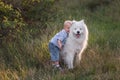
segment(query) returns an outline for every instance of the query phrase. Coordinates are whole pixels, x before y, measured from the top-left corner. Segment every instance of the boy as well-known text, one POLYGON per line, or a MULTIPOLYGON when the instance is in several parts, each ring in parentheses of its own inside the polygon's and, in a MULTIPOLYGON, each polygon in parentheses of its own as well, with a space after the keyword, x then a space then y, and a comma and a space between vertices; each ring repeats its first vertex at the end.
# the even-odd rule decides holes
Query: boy
POLYGON ((65 43, 67 36, 68 38, 69 29, 72 24, 72 23, 73 22, 68 20, 64 22, 64 28, 59 32, 50 40, 49 45, 49 49, 52 63, 53 66, 59 69, 61 69, 60 65, 59 64, 59 55, 61 50, 62 50, 65 43))

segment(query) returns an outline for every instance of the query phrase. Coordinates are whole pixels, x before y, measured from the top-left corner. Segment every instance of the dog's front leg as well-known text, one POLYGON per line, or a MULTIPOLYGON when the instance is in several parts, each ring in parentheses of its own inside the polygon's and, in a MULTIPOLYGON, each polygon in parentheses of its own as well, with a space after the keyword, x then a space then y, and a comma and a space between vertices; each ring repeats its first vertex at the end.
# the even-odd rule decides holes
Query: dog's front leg
POLYGON ((73 61, 72 59, 69 63, 68 68, 69 69, 73 69, 73 61))
POLYGON ((73 61, 74 57, 73 56, 69 56, 67 60, 67 63, 68 69, 73 69, 73 61))

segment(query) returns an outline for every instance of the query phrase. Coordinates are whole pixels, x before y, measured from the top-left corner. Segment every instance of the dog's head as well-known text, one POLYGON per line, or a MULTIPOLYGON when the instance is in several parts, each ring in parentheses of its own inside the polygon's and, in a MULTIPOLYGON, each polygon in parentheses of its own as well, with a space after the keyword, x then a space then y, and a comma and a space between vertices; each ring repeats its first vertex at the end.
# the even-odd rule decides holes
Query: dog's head
POLYGON ((75 38, 79 38, 84 34, 85 30, 85 25, 84 20, 80 20, 82 21, 73 21, 73 23, 70 29, 70 34, 72 34, 75 38))

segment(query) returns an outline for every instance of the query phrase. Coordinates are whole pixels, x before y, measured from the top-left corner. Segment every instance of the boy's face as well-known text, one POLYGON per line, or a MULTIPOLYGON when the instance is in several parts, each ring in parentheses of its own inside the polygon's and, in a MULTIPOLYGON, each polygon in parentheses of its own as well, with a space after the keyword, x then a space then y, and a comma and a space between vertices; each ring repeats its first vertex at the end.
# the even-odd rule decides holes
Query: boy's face
POLYGON ((66 23, 66 25, 64 27, 65 30, 68 34, 70 29, 71 24, 70 23, 66 23))

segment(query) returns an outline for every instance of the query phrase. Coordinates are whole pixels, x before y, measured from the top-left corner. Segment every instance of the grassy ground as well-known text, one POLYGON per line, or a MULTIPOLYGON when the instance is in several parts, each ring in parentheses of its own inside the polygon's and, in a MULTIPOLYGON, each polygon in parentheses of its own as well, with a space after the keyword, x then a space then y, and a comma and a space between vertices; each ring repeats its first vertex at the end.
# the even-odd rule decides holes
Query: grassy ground
MULTIPOLYGON (((59 11, 56 17, 55 21, 47 22, 47 27, 45 31, 41 30, 40 33, 33 36, 32 32, 35 32, 36 29, 33 30, 35 31, 31 31, 27 29, 25 29, 23 33, 20 34, 14 42, 8 43, 3 43, 3 47, 0 48, 0 80, 120 80, 120 35, 120 26, 119 20, 120 18, 120 11, 118 7, 119 3, 120 5, 120 1, 116 0, 112 1, 108 4, 103 5, 105 3, 100 3, 102 5, 99 5, 95 6, 94 5, 95 9, 91 8, 91 5, 99 3, 99 0, 96 1, 92 0, 86 1, 88 0, 73 0, 75 1, 70 0, 66 0, 62 1, 62 0, 56 4, 55 6, 59 7, 59 11), (85 52, 83 53, 81 63, 78 67, 74 69, 69 71, 65 71, 64 75, 58 71, 52 69, 52 68, 49 63, 50 58, 48 50, 48 43, 52 36, 61 29, 62 29, 63 23, 65 19, 67 19, 74 20, 72 19, 79 20, 84 19, 88 27, 89 33, 89 43, 87 48, 85 52)), ((100 0, 103 1, 105 0, 100 0)))

